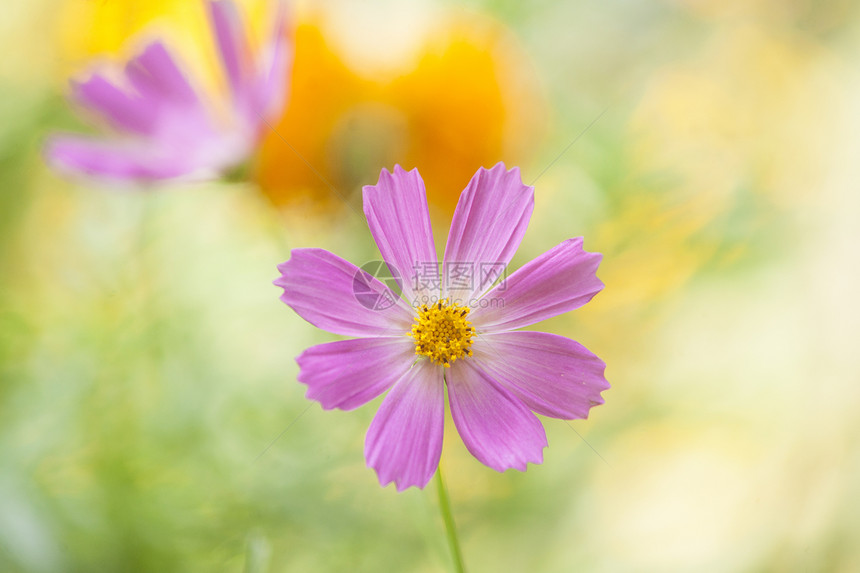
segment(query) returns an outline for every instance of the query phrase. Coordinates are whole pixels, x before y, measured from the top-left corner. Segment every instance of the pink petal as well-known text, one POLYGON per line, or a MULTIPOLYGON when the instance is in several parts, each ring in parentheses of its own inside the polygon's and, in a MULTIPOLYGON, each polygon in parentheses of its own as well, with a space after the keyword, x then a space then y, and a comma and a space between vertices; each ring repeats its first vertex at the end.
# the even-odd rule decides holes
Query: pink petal
MULTIPOLYGON (((165 155, 180 154, 193 157, 195 165, 215 172, 240 162, 248 150, 237 150, 231 154, 222 152, 238 134, 238 130, 219 129, 209 114, 207 107, 199 98, 165 47, 159 41, 148 45, 140 55, 130 60, 125 67, 125 75, 142 97, 142 104, 158 111, 157 125, 150 137, 150 145, 162 147, 165 155)), ((188 172, 196 170, 193 165, 188 172)))
POLYGON ((604 376, 605 363, 578 343, 565 337, 541 332, 516 331, 479 336, 473 344, 474 360, 487 375, 508 389, 528 407, 539 414, 562 419, 587 418, 590 407, 604 403, 600 393, 610 387, 604 376))
POLYGON ((231 0, 213 0, 208 3, 211 23, 222 64, 235 100, 244 102, 248 96, 246 92, 250 79, 251 53, 238 9, 231 0))
MULTIPOLYGON (((291 69, 293 53, 291 48, 292 44, 287 37, 285 24, 286 14, 286 7, 284 1, 279 1, 274 19, 273 29, 259 59, 260 63, 259 112, 265 118, 272 118, 277 116, 283 108, 286 98, 288 75, 291 69)), ((251 118, 258 122, 260 118, 251 118)))
POLYGON ((456 428, 468 450, 482 463, 500 472, 512 468, 525 472, 528 462, 538 464, 543 462, 543 448, 548 446, 543 426, 536 416, 515 396, 477 368, 474 361, 462 360, 454 363, 446 375, 451 412, 456 428))
POLYGON ((142 94, 156 100, 161 99, 185 106, 200 106, 200 101, 197 94, 180 68, 163 43, 159 42, 154 42, 147 45, 139 55, 131 59, 126 65, 125 72, 132 84, 142 94))
POLYGON ((147 134, 152 132, 156 119, 156 110, 148 106, 138 97, 127 93, 109 81, 97 72, 84 82, 72 82, 72 92, 71 96, 74 101, 101 115, 114 126, 119 129, 141 134, 147 134))
MULTIPOLYGON (((438 285, 427 284, 426 275, 422 270, 425 266, 436 269, 437 261, 424 184, 417 170, 406 171, 396 164, 393 174, 383 169, 377 185, 363 187, 364 211, 372 234, 385 262, 403 277, 403 294, 407 301, 414 305, 416 298, 439 297, 438 285)), ((431 301, 418 300, 418 304, 431 301)))
POLYGON ((47 141, 44 152, 46 160, 55 167, 63 171, 120 180, 147 180, 173 178, 187 173, 193 166, 189 163, 190 159, 179 155, 167 156, 159 154, 143 141, 127 142, 91 139, 77 136, 56 136, 47 141))
POLYGON ((583 238, 568 239, 529 262, 483 296, 478 307, 470 315, 472 322, 479 331, 494 332, 516 329, 576 309, 591 300, 604 286, 595 274, 603 255, 597 253, 590 253, 582 250, 583 238))
POLYGON ((415 358, 415 345, 410 337, 392 338, 363 338, 339 341, 318 345, 305 350, 297 359, 300 369, 298 381, 308 386, 306 397, 320 402, 324 409, 336 408, 350 410, 358 407, 375 398, 387 390, 409 370, 415 358))
POLYGON ((435 472, 441 456, 444 420, 444 394, 441 368, 427 360, 421 360, 416 363, 395 385, 383 401, 368 430, 365 442, 365 455, 368 467, 375 468, 382 487, 394 481, 399 492, 413 485, 423 489, 435 472))
POLYGON ((491 170, 480 168, 461 195, 453 219, 444 258, 447 286, 447 296, 467 302, 489 289, 516 251, 527 228, 534 206, 534 188, 523 184, 518 167, 507 171, 503 163, 498 163, 491 170), (456 271, 455 266, 460 266, 469 276, 453 275, 456 271))
POLYGON ((353 336, 401 336, 409 332, 413 318, 412 313, 383 283, 361 271, 354 265, 323 249, 294 249, 290 260, 277 266, 282 276, 273 282, 285 290, 280 299, 292 308, 303 318, 317 327, 338 334, 353 336))

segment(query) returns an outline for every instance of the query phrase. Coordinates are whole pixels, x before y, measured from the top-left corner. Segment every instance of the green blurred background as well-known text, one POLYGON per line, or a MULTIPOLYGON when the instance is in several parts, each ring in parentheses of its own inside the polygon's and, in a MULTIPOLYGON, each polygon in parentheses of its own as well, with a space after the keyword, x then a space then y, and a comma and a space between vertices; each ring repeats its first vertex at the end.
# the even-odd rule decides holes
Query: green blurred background
MULTIPOLYGON (((566 238, 583 235, 587 250, 605 253, 599 275, 608 286, 587 307, 539 326, 580 341, 606 361, 611 388, 587 421, 544 420, 550 442, 543 465, 499 475, 471 458, 449 424, 443 460, 468 568, 473 571, 860 571, 860 335, 858 248, 860 244, 860 5, 849 1, 706 0, 519 3, 510 0, 324 2, 292 5, 298 53, 289 107, 278 129, 345 198, 339 197, 275 138, 267 136, 250 182, 177 185, 142 192, 62 178, 45 167, 39 149, 49 131, 87 128, 64 101, 65 81, 97 56, 128 54, 127 38, 163 32, 211 89, 220 89, 200 3, 183 1, 14 0, 2 6, 0 77, 0 571, 445 571, 450 562, 433 491, 382 489, 362 458, 363 436, 379 401, 353 412, 326 412, 304 399, 294 359, 305 347, 335 338, 312 327, 279 302, 275 267, 294 247, 321 246, 359 264, 378 257, 358 207, 361 184, 375 183, 380 167, 418 167, 428 183, 438 238, 444 238, 453 201, 477 167, 504 160, 536 186, 536 211, 514 267, 566 238)), ((263 4, 247 2, 255 27, 262 25, 263 4)))

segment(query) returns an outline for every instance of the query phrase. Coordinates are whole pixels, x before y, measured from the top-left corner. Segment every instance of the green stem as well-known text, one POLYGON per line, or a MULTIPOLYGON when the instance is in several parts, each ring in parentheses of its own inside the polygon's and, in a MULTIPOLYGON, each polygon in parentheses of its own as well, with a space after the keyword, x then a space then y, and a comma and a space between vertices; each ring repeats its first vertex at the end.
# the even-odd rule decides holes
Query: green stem
POLYGON ((465 568, 451 508, 450 499, 447 492, 443 478, 441 464, 437 469, 436 476, 437 488, 441 513, 445 526, 447 538, 454 564, 454 568, 457 573, 465 573, 465 568))

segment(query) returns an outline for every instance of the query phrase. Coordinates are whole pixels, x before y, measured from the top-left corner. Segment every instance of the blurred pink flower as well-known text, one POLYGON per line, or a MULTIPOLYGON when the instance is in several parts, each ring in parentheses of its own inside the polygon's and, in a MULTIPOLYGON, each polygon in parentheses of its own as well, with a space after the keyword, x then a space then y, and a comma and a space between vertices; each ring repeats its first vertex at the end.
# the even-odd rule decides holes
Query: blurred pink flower
POLYGON ((178 178, 197 179, 214 178, 248 158, 260 139, 265 122, 279 115, 284 102, 287 77, 292 55, 284 30, 284 4, 279 2, 272 29, 259 54, 252 54, 238 9, 231 0, 213 0, 207 2, 211 28, 229 90, 228 101, 215 101, 216 113, 193 85, 182 68, 161 41, 152 42, 120 68, 93 71, 85 82, 72 81, 70 100, 100 117, 113 129, 101 137, 78 135, 55 135, 46 143, 45 155, 50 164, 63 171, 114 180, 144 182, 178 178))
POLYGON ((307 398, 319 401, 324 408, 354 409, 390 389, 368 430, 365 443, 365 459, 377 472, 382 486, 394 481, 398 490, 425 486, 437 469, 442 449, 445 385, 454 422, 468 450, 481 462, 498 471, 514 468, 524 471, 529 463, 541 463, 547 442, 543 426, 534 413, 561 419, 586 418, 591 407, 603 403, 601 392, 609 387, 604 376, 605 363, 577 342, 554 334, 514 330, 580 307, 604 287, 595 274, 602 255, 583 251, 581 238, 566 240, 497 283, 520 243, 534 207, 534 189, 522 183, 518 168, 508 171, 501 162, 489 170, 480 168, 461 195, 454 216, 440 273, 423 182, 417 170, 382 171, 377 186, 364 186, 364 209, 369 227, 392 276, 385 280, 402 291, 402 298, 378 278, 323 249, 295 249, 289 261, 278 266, 282 275, 274 282, 284 290, 281 300, 313 325, 336 334, 362 337, 313 346, 298 356, 299 381, 308 386, 307 398))

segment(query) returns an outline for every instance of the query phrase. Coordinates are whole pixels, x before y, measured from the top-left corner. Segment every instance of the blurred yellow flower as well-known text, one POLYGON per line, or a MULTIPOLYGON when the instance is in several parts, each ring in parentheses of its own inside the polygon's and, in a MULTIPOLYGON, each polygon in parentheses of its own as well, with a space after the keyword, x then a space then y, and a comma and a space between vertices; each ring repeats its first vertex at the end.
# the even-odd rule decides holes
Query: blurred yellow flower
MULTIPOLYGON (((107 0, 88 2, 68 0, 60 7, 58 38, 64 55, 62 79, 91 61, 93 56, 118 54, 123 50, 149 39, 156 33, 169 28, 169 47, 175 48, 184 63, 201 72, 205 83, 204 88, 212 89, 219 80, 217 58, 212 40, 204 3, 200 1, 177 0, 107 0)), ((234 0, 247 19, 247 25, 253 30, 252 39, 259 39, 264 31, 263 26, 269 5, 266 1, 234 0)))
POLYGON ((63 44, 72 60, 83 58, 93 55, 116 53, 132 37, 143 31, 148 26, 158 19, 169 19, 189 31, 189 35, 198 38, 206 38, 206 21, 203 15, 202 4, 178 0, 122 0, 118 1, 86 2, 69 1, 64 3, 61 34, 63 44))

